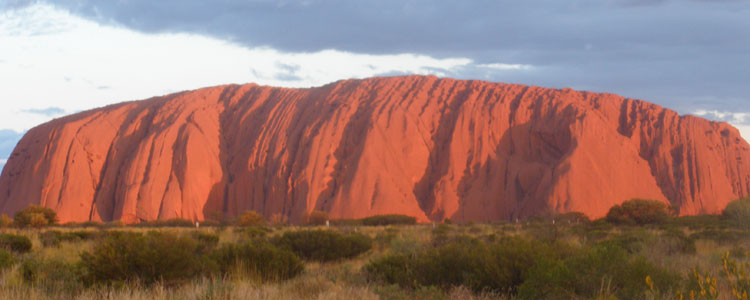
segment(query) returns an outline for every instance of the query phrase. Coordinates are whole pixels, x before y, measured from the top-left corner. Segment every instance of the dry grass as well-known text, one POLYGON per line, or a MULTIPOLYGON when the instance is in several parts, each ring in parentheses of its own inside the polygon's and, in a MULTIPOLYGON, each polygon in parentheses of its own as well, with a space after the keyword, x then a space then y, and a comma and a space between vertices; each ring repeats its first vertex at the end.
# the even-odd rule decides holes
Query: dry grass
MULTIPOLYGON (((405 290, 397 286, 379 285, 368 281, 362 271, 363 266, 372 259, 391 252, 415 253, 430 245, 433 235, 434 225, 411 225, 407 226, 363 227, 317 227, 323 229, 362 233, 374 239, 374 249, 356 259, 333 263, 307 263, 303 274, 291 280, 269 283, 261 283, 242 276, 231 276, 227 278, 201 278, 176 287, 169 287, 159 284, 149 287, 132 284, 122 288, 90 288, 64 292, 47 290, 24 282, 18 265, 0 274, 0 299, 218 299, 420 299, 510 299, 507 295, 485 294, 478 295, 463 287, 455 287, 447 291, 434 288, 424 288, 417 290, 405 290)), ((656 264, 687 276, 696 268, 715 274, 722 273, 722 255, 738 246, 749 248, 750 241, 743 240, 731 245, 720 245, 710 240, 696 240, 696 254, 667 254, 647 245, 640 254, 656 264)), ((60 247, 43 247, 39 239, 40 230, 3 229, 4 232, 28 235, 33 241, 32 253, 26 255, 75 263, 80 260, 80 253, 92 249, 93 241, 62 242, 60 247)), ((472 224, 468 225, 451 225, 449 234, 462 234, 479 237, 522 235, 528 237, 535 234, 522 224, 472 224)), ((80 230, 118 230, 144 232, 152 230, 186 232, 198 230, 202 232, 219 234, 220 243, 235 243, 243 239, 243 234, 232 227, 170 228, 117 227, 104 229, 55 227, 62 232, 80 230)), ((565 231, 554 237, 576 248, 593 243, 580 235, 565 231)), ((279 235, 286 231, 298 230, 302 227, 286 226, 273 228, 269 235, 279 235)), ((719 284, 718 288, 721 295, 731 295, 728 285, 719 284)), ((652 228, 645 231, 649 234, 658 237, 662 230, 652 228)), ((610 235, 622 234, 623 230, 617 228, 610 230, 610 235)))

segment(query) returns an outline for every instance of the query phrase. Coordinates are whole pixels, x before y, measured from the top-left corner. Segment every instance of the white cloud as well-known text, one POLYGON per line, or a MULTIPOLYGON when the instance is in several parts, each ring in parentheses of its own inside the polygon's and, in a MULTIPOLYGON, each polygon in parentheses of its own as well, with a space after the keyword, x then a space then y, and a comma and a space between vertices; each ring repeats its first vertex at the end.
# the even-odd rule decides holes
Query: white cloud
POLYGON ((520 64, 511 64, 497 63, 494 63, 490 64, 482 64, 476 65, 479 67, 492 69, 499 70, 532 70, 533 66, 532 65, 520 64))
POLYGON ((181 34, 164 34, 148 35, 121 28, 102 25, 77 17, 47 4, 35 4, 23 9, 0 12, 0 81, 3 87, 0 97, 0 129, 9 128, 20 132, 55 117, 33 112, 55 107, 70 113, 123 101, 142 99, 157 95, 221 84, 254 82, 268 85, 292 87, 311 87, 346 78, 362 78, 380 74, 403 73, 446 75, 471 65, 472 61, 466 58, 439 59, 417 54, 369 55, 330 50, 311 53, 285 53, 269 48, 246 48, 224 41, 199 35, 181 34))
POLYGON ((742 136, 746 141, 750 142, 750 125, 741 125, 733 124, 740 132, 740 133, 742 136))
POLYGON ((750 141, 750 113, 746 112, 731 112, 712 110, 699 110, 693 113, 695 115, 715 120, 728 122, 738 129, 743 138, 747 141, 750 141))

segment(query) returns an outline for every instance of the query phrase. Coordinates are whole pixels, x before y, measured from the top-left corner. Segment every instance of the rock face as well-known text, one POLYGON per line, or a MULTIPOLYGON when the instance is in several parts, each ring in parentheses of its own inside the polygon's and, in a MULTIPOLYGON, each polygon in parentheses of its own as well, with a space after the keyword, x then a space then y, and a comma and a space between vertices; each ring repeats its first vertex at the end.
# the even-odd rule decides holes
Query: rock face
POLYGON ((593 217, 603 217, 611 206, 636 197, 667 201, 676 206, 680 214, 719 213, 730 200, 750 195, 750 147, 730 125, 679 114, 656 105, 613 95, 484 82, 412 76, 343 81, 312 89, 274 88, 250 84, 214 87, 105 107, 58 119, 30 130, 18 145, 0 176, 0 213, 11 215, 33 203, 56 209, 62 222, 95 220, 132 222, 173 218, 200 220, 222 214, 229 217, 253 209, 271 218, 287 217, 297 223, 311 210, 326 210, 332 218, 357 218, 379 214, 395 213, 412 215, 423 221, 449 218, 460 221, 509 220, 533 215, 579 211, 593 217))

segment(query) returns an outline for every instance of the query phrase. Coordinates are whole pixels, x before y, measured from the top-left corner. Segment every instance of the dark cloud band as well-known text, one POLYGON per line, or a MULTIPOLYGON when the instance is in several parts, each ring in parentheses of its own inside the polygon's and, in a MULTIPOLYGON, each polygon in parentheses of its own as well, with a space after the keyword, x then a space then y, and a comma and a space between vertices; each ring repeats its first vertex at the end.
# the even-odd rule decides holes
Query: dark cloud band
MULTIPOLYGON (((465 1, 401 0, 360 1, 354 0, 306 0, 302 1, 242 0, 201 1, 197 0, 140 0, 118 1, 84 0, 48 0, 55 5, 101 23, 123 26, 142 32, 186 32, 203 34, 229 40, 248 47, 265 46, 292 52, 308 52, 331 49, 373 54, 416 53, 439 57, 467 57, 482 65, 502 63, 535 66, 534 70, 526 72, 489 71, 485 68, 468 68, 452 76, 611 92, 649 100, 685 112, 703 109, 730 111, 750 107, 746 95, 750 94, 750 17, 750 1, 611 0, 541 1, 489 0, 465 1)), ((294 68, 286 68, 279 77, 297 79, 294 68)), ((35 1, 12 0, 5 6, 16 8, 35 1)))

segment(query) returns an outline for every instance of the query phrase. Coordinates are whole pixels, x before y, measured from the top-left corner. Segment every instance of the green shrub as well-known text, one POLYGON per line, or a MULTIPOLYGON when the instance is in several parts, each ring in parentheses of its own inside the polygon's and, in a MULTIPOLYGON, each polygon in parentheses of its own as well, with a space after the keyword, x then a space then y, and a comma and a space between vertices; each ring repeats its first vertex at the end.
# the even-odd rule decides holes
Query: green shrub
POLYGON ((394 239, 398 236, 399 230, 395 228, 389 227, 382 231, 377 233, 375 237, 374 236, 374 241, 380 249, 384 249, 391 245, 392 240, 394 239))
POLYGON ((90 240, 96 238, 101 234, 95 232, 89 231, 76 231, 62 232, 55 230, 48 230, 39 234, 39 238, 41 242, 44 247, 59 247, 62 241, 69 242, 77 242, 85 240, 90 240))
POLYGON ((221 274, 227 275, 233 272, 240 272, 265 281, 283 280, 292 278, 300 274, 304 269, 304 264, 295 254, 288 250, 278 248, 271 244, 266 242, 254 241, 256 242, 246 242, 239 244, 226 244, 220 247, 210 255, 214 261, 215 261, 221 274))
POLYGON ((452 241, 436 248, 429 248, 413 254, 392 253, 371 261, 363 268, 369 279, 373 281, 390 284, 397 284, 403 287, 415 288, 427 286, 435 286, 446 289, 456 286, 465 286, 476 292, 492 292, 513 294, 524 279, 528 270, 540 259, 555 259, 568 252, 563 244, 556 245, 560 250, 555 251, 547 244, 518 237, 505 237, 494 243, 487 243, 477 239, 472 240, 452 241))
POLYGON ((731 201, 725 208, 722 213, 722 217, 726 220, 731 224, 739 227, 746 228, 750 227, 750 198, 745 198, 731 201))
POLYGON ((537 240, 545 242, 554 242, 561 238, 564 232, 557 224, 545 223, 532 223, 524 227, 531 237, 537 240))
POLYGON ((180 282, 205 274, 210 274, 214 269, 212 262, 202 253, 206 248, 188 235, 179 235, 169 232, 161 232, 151 231, 144 235, 128 232, 116 232, 110 233, 104 238, 97 241, 91 252, 86 251, 81 254, 81 262, 84 268, 87 281, 91 283, 120 284, 127 282, 138 281, 148 285, 159 281, 168 284, 180 282))
POLYGON ((73 231, 63 232, 61 236, 61 241, 75 242, 93 240, 98 238, 102 236, 102 232, 98 231, 76 230, 78 231, 73 231))
POLYGON ((703 214, 705 215, 685 216, 681 216, 672 218, 671 223, 676 226, 681 227, 686 227, 691 230, 695 230, 711 228, 716 227, 726 227, 726 222, 720 217, 722 216, 703 214))
POLYGON ((23 235, 9 234, 0 234, 0 247, 14 252, 21 253, 26 253, 30 252, 32 248, 32 244, 31 240, 27 237, 23 235))
POLYGON ((105 224, 101 222, 97 221, 85 221, 87 222, 80 223, 80 226, 85 228, 92 227, 97 228, 101 228, 105 226, 105 224))
POLYGON ((61 243, 62 237, 62 233, 59 231, 53 230, 49 230, 39 234, 39 238, 41 242, 44 247, 59 247, 61 243))
POLYGON ((7 269, 14 265, 16 261, 12 254, 8 251, 4 249, 0 249, 0 271, 7 269))
POLYGON ((526 279, 519 289, 518 299, 588 299, 595 298, 605 288, 619 299, 644 299, 649 288, 644 282, 648 275, 662 290, 671 290, 676 289, 679 283, 679 276, 668 272, 648 262, 643 257, 631 255, 624 249, 612 244, 605 243, 593 246, 563 260, 542 260, 530 270, 526 279))
POLYGON ((683 254, 695 254, 696 250, 695 239, 688 236, 681 230, 671 229, 673 230, 667 230, 662 233, 655 246, 662 248, 665 254, 671 255, 680 253, 683 254))
POLYGON ((61 297, 60 293, 71 295, 77 293, 82 289, 81 282, 81 271, 80 266, 66 262, 59 259, 44 259, 40 257, 32 256, 24 260, 20 266, 20 272, 24 282, 37 288, 40 288, 47 293, 54 293, 61 298, 73 298, 71 297, 61 297))
POLYGON ((190 220, 178 218, 171 218, 173 219, 156 220, 134 224, 134 226, 139 227, 195 227, 195 223, 190 220))
POLYGON ((365 218, 361 220, 362 225, 369 226, 374 226, 397 225, 412 225, 416 224, 416 218, 411 216, 393 214, 387 215, 378 215, 365 218))
POLYGON ((55 211, 51 209, 45 207, 34 205, 32 205, 27 208, 23 210, 16 212, 14 218, 14 222, 17 226, 22 227, 29 227, 27 226, 39 227, 57 224, 57 216, 55 211))
POLYGON ((290 250, 304 259, 325 262, 353 258, 371 249, 372 247, 372 239, 364 235, 355 233, 349 234, 342 234, 334 231, 326 230, 303 230, 299 231, 291 231, 285 232, 282 236, 274 238, 273 243, 282 248, 290 250))
POLYGON ((711 228, 691 234, 689 238, 696 240, 700 239, 705 240, 710 240, 715 242, 721 245, 730 245, 737 244, 741 240, 750 238, 750 232, 747 231, 729 230, 711 228))
POLYGON ((216 248, 218 244, 220 239, 218 234, 208 233, 196 231, 191 232, 191 237, 198 242, 198 246, 195 252, 202 254, 207 254, 212 252, 216 248))
POLYGON ((620 205, 616 205, 611 208, 606 216, 606 220, 611 223, 621 225, 635 225, 658 224, 664 223, 669 220, 670 215, 667 205, 659 201, 653 200, 637 199, 633 199, 624 202, 620 205))
POLYGON ((453 229, 450 224, 441 223, 434 227, 434 228, 431 232, 431 241, 432 245, 436 247, 444 245, 448 243, 456 235, 453 233, 453 229))
POLYGON ((601 247, 614 247, 622 249, 631 254, 635 254, 641 252, 645 246, 656 239, 653 235, 646 230, 641 228, 636 228, 638 229, 625 231, 618 234, 614 234, 610 237, 606 239, 598 241, 593 245, 601 247))

